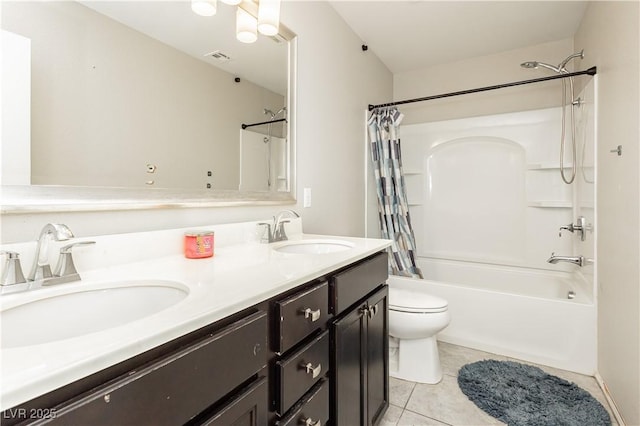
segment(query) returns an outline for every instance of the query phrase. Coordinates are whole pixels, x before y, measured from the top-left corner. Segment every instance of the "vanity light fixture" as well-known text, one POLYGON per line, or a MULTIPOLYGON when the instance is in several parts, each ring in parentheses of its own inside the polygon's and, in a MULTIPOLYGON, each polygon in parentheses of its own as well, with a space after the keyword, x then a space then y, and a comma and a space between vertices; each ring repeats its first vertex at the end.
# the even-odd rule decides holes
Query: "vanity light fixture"
POLYGON ((280 9, 280 0, 260 0, 258 8, 258 29, 261 34, 268 36, 273 36, 277 35, 279 31, 280 9))
POLYGON ((217 0, 192 0, 191 5, 192 11, 201 16, 212 16, 216 14, 217 10, 217 0))
MULTIPOLYGON (((225 4, 236 6, 236 37, 240 42, 247 43, 253 43, 257 40, 258 32, 266 36, 275 37, 279 32, 281 0, 220 0, 225 4)), ((193 11, 197 14, 203 16, 212 16, 216 14, 217 10, 217 0, 191 0, 191 6, 193 11)))
POLYGON ((242 8, 238 6, 236 13, 236 36, 239 41, 245 43, 254 43, 257 39, 257 32, 258 22, 256 18, 242 8))

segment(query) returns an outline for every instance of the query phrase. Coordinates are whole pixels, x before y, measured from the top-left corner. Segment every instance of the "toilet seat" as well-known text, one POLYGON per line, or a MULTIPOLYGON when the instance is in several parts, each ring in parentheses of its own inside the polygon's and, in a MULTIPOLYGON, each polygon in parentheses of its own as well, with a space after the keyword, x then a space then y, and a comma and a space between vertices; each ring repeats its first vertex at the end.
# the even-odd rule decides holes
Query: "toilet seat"
POLYGON ((389 309, 400 312, 415 313, 435 313, 447 311, 448 303, 445 299, 418 291, 414 291, 406 289, 401 289, 389 287, 389 309))

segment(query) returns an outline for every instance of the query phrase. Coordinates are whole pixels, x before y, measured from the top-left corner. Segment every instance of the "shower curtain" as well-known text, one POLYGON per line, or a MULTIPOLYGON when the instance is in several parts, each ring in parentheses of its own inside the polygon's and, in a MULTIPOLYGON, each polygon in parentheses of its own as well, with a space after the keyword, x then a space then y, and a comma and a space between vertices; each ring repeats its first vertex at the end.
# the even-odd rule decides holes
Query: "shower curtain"
POLYGON ((388 248, 389 256, 389 268, 391 274, 418 278, 422 278, 421 272, 416 265, 415 259, 416 243, 409 212, 406 191, 402 169, 399 129, 403 116, 394 106, 390 108, 378 108, 373 111, 368 122, 368 128, 371 146, 371 154, 376 181, 379 221, 383 238, 392 240, 392 245, 388 248))

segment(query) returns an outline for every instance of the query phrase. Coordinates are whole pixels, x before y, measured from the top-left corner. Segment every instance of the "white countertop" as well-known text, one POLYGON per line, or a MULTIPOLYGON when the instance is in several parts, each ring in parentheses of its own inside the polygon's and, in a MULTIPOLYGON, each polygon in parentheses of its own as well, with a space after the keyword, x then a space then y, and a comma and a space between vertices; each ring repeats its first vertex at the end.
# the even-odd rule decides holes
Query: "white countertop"
MULTIPOLYGON (((186 259, 174 249, 172 253, 120 264, 112 253, 94 252, 93 268, 81 268, 82 260, 76 262, 83 278, 82 282, 63 284, 16 295, 4 295, 1 299, 3 309, 12 306, 19 297, 46 297, 99 282, 109 282, 123 280, 168 280, 180 283, 188 288, 189 294, 184 300, 160 312, 127 324, 73 338, 37 345, 1 349, 1 410, 7 409, 123 361, 279 294, 384 249, 391 243, 387 240, 295 234, 289 240, 332 239, 351 242, 353 247, 344 251, 316 255, 283 253, 273 250, 273 244, 261 244, 257 242, 239 242, 230 240, 226 243, 216 241, 215 256, 207 259, 186 259), (95 263, 100 256, 110 257, 106 266, 98 267, 95 263)), ((215 225, 217 240, 224 237, 225 232, 215 225)), ((111 238, 111 243, 98 240, 97 248, 102 243, 108 246, 119 239, 111 238)), ((38 324, 24 324, 28 327, 38 327, 38 324)), ((174 232, 171 238, 182 235, 174 232)))

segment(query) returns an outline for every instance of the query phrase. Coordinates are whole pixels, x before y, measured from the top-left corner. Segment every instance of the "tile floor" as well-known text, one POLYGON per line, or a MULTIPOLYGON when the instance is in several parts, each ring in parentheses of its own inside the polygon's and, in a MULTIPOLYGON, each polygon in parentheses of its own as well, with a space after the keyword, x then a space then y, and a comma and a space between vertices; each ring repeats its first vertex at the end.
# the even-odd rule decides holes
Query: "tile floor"
MULTIPOLYGON (((462 393, 457 384, 457 371, 465 364, 485 359, 510 360, 527 363, 519 360, 445 343, 439 342, 439 351, 444 374, 441 382, 435 385, 422 384, 390 378, 390 405, 382 421, 380 426, 456 425, 471 425, 475 426, 488 425, 500 425, 504 424, 481 410, 462 393)), ((609 409, 607 402, 595 379, 592 377, 544 366, 536 365, 548 373, 572 382, 591 393, 610 413, 612 424, 616 425, 615 420, 609 409)))

